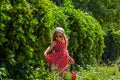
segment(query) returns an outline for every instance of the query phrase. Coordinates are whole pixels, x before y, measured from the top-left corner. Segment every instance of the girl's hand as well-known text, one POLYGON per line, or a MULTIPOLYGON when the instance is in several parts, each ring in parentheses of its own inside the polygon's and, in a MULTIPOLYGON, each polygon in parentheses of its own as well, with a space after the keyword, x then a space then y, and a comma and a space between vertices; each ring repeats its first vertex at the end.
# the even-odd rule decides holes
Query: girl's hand
POLYGON ((47 55, 47 53, 44 53, 45 58, 47 55))
POLYGON ((69 60, 71 64, 74 64, 74 60, 69 56, 69 60))

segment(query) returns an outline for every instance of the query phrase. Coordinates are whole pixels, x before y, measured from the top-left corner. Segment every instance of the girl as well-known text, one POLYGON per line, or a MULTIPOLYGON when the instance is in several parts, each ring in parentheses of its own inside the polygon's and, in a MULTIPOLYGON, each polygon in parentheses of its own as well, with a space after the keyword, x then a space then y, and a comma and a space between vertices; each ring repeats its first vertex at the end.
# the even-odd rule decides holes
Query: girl
POLYGON ((60 74, 62 77, 62 75, 64 71, 68 71, 68 62, 70 61, 71 64, 74 64, 74 60, 70 57, 67 49, 68 44, 68 40, 65 33, 64 29, 60 27, 57 27, 54 32, 53 35, 52 40, 52 44, 48 47, 44 53, 44 55, 49 66, 56 68, 60 74), (52 50, 53 51, 52 54, 47 54, 52 50))

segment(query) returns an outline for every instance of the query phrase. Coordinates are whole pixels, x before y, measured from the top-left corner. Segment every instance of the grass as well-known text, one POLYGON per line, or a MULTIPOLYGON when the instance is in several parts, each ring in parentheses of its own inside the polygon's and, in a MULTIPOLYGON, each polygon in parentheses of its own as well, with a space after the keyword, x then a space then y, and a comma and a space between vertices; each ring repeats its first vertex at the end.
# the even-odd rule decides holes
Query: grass
MULTIPOLYGON (((89 66, 85 69, 81 68, 83 67, 79 68, 79 71, 77 71, 77 80, 120 80, 120 71, 118 66, 99 66, 93 67, 89 66)), ((60 77, 59 77, 54 74, 56 74, 54 71, 52 74, 51 72, 49 79, 47 80, 61 80, 60 77)), ((72 73, 69 72, 65 73, 65 77, 64 80, 73 80, 71 78, 71 74, 72 73)))
POLYGON ((109 66, 100 67, 102 66, 96 66, 98 67, 88 67, 87 69, 83 69, 81 68, 78 73, 77 76, 77 80, 120 80, 120 72, 118 68, 118 67, 113 66, 115 67, 109 66))

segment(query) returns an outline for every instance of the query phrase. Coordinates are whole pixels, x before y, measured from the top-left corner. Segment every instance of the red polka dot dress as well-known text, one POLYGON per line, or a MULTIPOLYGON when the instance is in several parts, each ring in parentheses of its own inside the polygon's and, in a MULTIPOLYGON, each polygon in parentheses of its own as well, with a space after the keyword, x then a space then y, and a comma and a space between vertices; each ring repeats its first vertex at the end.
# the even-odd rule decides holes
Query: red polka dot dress
MULTIPOLYGON (((68 65, 68 60, 69 62, 68 57, 68 55, 66 51, 66 47, 65 42, 59 41, 57 40, 56 39, 54 48, 55 52, 51 54, 48 54, 46 57, 46 59, 48 64, 51 65, 53 64, 58 67, 59 70, 61 70, 68 65)), ((67 67, 66 72, 68 69, 67 67)))

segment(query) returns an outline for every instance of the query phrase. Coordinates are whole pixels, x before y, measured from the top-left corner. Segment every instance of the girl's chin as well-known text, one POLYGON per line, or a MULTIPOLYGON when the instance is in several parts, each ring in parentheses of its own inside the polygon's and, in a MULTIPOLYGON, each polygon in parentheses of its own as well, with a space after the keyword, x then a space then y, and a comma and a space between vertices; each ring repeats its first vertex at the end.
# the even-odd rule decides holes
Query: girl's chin
POLYGON ((63 41, 61 39, 57 39, 59 41, 63 41))

